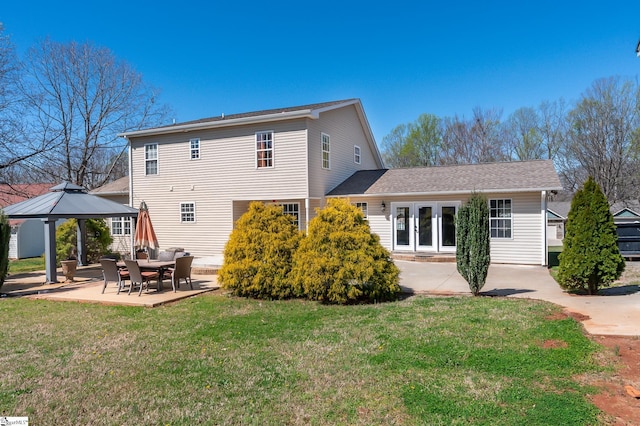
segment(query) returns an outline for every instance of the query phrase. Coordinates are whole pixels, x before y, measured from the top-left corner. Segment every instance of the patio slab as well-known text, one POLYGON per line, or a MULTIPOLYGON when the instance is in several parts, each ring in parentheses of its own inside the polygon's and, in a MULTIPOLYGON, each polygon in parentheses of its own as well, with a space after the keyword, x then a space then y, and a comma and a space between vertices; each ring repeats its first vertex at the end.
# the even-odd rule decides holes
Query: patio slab
POLYGON ((129 295, 125 292, 117 293, 117 288, 114 283, 109 283, 103 295, 102 288, 104 283, 101 269, 99 265, 91 265, 89 266, 79 267, 73 282, 62 282, 46 284, 46 277, 44 271, 9 276, 2 288, 3 297, 17 297, 19 296, 40 299, 94 303, 109 305, 119 305, 153 307, 158 306, 219 289, 216 275, 196 275, 192 274, 193 290, 183 284, 174 294, 171 288, 170 281, 165 279, 163 283, 164 291, 158 292, 153 288, 148 291, 144 291, 140 297, 136 291, 129 295))

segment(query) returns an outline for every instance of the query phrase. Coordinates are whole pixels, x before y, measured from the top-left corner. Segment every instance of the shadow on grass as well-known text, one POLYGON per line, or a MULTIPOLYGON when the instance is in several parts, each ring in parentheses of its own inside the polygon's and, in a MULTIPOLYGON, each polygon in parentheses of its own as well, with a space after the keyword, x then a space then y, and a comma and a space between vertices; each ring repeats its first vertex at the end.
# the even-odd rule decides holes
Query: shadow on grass
MULTIPOLYGON (((599 289, 597 294, 593 296, 624 296, 634 294, 640 292, 640 286, 635 284, 625 285, 611 287, 607 288, 603 288, 599 289)), ((588 296, 588 292, 585 290, 567 290, 568 294, 579 296, 588 296)))
POLYGON ((517 294, 521 294, 533 292, 535 290, 525 289, 505 288, 507 289, 495 289, 488 291, 483 292, 479 293, 483 296, 496 297, 505 297, 517 294))

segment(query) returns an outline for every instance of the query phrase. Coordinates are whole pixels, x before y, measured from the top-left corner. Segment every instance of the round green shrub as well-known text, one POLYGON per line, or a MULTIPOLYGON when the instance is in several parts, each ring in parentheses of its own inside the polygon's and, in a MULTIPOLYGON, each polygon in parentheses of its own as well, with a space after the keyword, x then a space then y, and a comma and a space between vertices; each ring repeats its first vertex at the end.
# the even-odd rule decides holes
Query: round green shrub
POLYGON ((310 221, 307 236, 303 238, 293 258, 294 263, 290 278, 298 294, 304 294, 307 298, 328 303, 339 303, 376 302, 396 300, 401 292, 399 284, 399 270, 391 259, 389 253, 380 243, 378 236, 372 233, 360 210, 344 199, 330 199, 325 207, 318 211, 318 215, 310 221))
POLYGON ((231 290, 234 294, 240 296, 267 299, 283 299, 297 296, 288 280, 288 275, 291 269, 293 252, 297 249, 301 236, 292 216, 284 213, 282 207, 273 205, 269 206, 259 202, 253 202, 246 213, 238 220, 225 247, 224 256, 224 263, 218 274, 218 281, 223 288, 231 290))

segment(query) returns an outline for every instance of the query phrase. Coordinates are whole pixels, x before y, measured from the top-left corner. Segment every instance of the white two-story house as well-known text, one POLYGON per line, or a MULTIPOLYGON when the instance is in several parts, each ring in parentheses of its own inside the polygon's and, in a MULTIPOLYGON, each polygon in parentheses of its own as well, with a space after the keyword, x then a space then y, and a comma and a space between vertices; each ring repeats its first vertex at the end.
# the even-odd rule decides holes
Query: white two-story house
POLYGON ((492 261, 504 263, 546 264, 546 203, 548 191, 562 189, 551 161, 538 161, 484 165, 385 170, 361 103, 357 98, 339 101, 223 116, 121 134, 128 140, 130 148, 130 205, 137 208, 143 200, 147 204, 161 248, 180 247, 198 257, 221 256, 235 222, 247 209, 251 200, 282 205, 285 212, 294 215, 301 230, 305 230, 316 209, 323 206, 327 197, 345 197, 362 209, 374 232, 378 234, 383 245, 394 253, 426 254, 455 253, 455 217, 457 210, 473 191, 484 193, 490 202, 492 242, 492 261))

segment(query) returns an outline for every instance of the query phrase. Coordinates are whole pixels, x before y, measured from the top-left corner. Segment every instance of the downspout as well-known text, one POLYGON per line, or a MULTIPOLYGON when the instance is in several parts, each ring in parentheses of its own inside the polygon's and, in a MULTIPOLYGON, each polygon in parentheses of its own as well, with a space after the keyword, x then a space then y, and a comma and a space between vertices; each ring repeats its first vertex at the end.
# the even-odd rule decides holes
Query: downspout
POLYGON ((547 191, 541 191, 541 204, 542 228, 543 232, 542 233, 543 242, 542 257, 543 255, 542 262, 542 266, 548 266, 548 251, 547 228, 547 191))
POLYGON ((305 233, 308 233, 309 222, 310 218, 310 212, 309 214, 310 208, 310 200, 307 196, 307 198, 305 198, 305 233))
MULTIPOLYGON (((125 135, 128 145, 128 158, 129 180, 129 204, 133 209, 133 172, 132 149, 131 142, 125 135)), ((130 246, 130 253, 131 259, 135 259, 135 249, 134 245, 135 239, 135 228, 137 220, 136 221, 132 220, 131 223, 130 246)))

